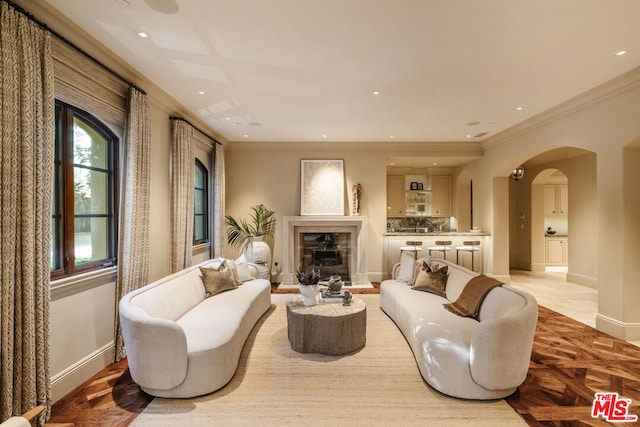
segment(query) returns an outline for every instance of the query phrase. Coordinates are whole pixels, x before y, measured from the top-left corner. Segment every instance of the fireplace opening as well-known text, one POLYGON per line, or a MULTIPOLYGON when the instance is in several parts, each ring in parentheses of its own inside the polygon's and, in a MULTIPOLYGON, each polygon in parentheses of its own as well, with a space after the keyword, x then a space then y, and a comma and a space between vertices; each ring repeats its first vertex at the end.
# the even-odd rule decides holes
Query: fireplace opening
POLYGON ((301 232, 299 235, 300 241, 298 246, 299 250, 300 267, 301 271, 320 270, 321 276, 321 280, 326 280, 333 275, 340 275, 345 285, 351 284, 350 268, 351 254, 351 242, 352 238, 350 232, 301 232))

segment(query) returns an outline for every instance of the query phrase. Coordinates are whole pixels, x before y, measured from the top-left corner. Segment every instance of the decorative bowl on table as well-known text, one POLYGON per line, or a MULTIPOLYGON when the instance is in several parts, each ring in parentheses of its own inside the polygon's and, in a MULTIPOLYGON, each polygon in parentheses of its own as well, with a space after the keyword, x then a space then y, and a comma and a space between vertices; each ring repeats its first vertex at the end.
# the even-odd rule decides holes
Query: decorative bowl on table
POLYGON ((341 276, 337 275, 333 275, 329 277, 328 284, 329 292, 332 294, 339 294, 343 285, 342 281, 341 276))

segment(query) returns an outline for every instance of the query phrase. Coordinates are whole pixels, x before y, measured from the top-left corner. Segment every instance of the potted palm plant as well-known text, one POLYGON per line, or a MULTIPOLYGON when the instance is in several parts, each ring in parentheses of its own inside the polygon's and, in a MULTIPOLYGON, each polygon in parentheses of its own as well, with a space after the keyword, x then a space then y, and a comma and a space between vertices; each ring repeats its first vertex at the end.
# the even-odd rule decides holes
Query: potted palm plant
POLYGON ((237 220, 229 215, 225 215, 225 223, 228 227, 227 232, 227 239, 228 243, 231 247, 240 248, 250 262, 266 264, 270 269, 271 261, 271 253, 270 242, 272 245, 275 232, 276 220, 274 217, 274 212, 268 209, 261 203, 250 208, 250 216, 249 220, 245 219, 237 220))

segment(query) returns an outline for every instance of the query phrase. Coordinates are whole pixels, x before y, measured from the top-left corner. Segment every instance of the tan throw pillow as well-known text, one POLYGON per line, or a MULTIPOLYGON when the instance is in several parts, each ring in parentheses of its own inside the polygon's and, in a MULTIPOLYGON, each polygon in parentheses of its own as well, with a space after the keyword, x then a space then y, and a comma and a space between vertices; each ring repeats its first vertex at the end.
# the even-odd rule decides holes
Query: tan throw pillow
POLYGON ((240 278, 237 264, 232 260, 226 260, 228 266, 231 268, 235 285, 238 286, 242 285, 243 283, 240 278))
POLYGON ((206 298, 228 290, 236 289, 237 287, 234 278, 232 268, 227 265, 226 261, 224 261, 216 268, 200 268, 201 276, 205 288, 206 298))
POLYGON ((447 280, 448 266, 444 266, 441 268, 428 271, 424 269, 421 269, 415 282, 413 289, 432 293, 446 298, 446 284, 447 280))

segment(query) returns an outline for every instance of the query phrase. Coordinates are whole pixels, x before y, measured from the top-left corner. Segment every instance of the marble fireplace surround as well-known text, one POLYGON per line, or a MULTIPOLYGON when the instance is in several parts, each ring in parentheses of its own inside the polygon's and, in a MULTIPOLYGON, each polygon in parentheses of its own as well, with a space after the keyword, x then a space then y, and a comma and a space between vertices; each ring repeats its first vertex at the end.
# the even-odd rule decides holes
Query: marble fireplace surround
POLYGON ((350 271, 352 283, 356 285, 369 284, 367 269, 367 216, 336 216, 314 215, 307 215, 303 216, 283 216, 283 232, 284 236, 283 253, 283 262, 281 279, 283 284, 290 285, 295 284, 295 273, 297 266, 296 253, 298 253, 299 237, 299 232, 352 232, 352 241, 350 271))

